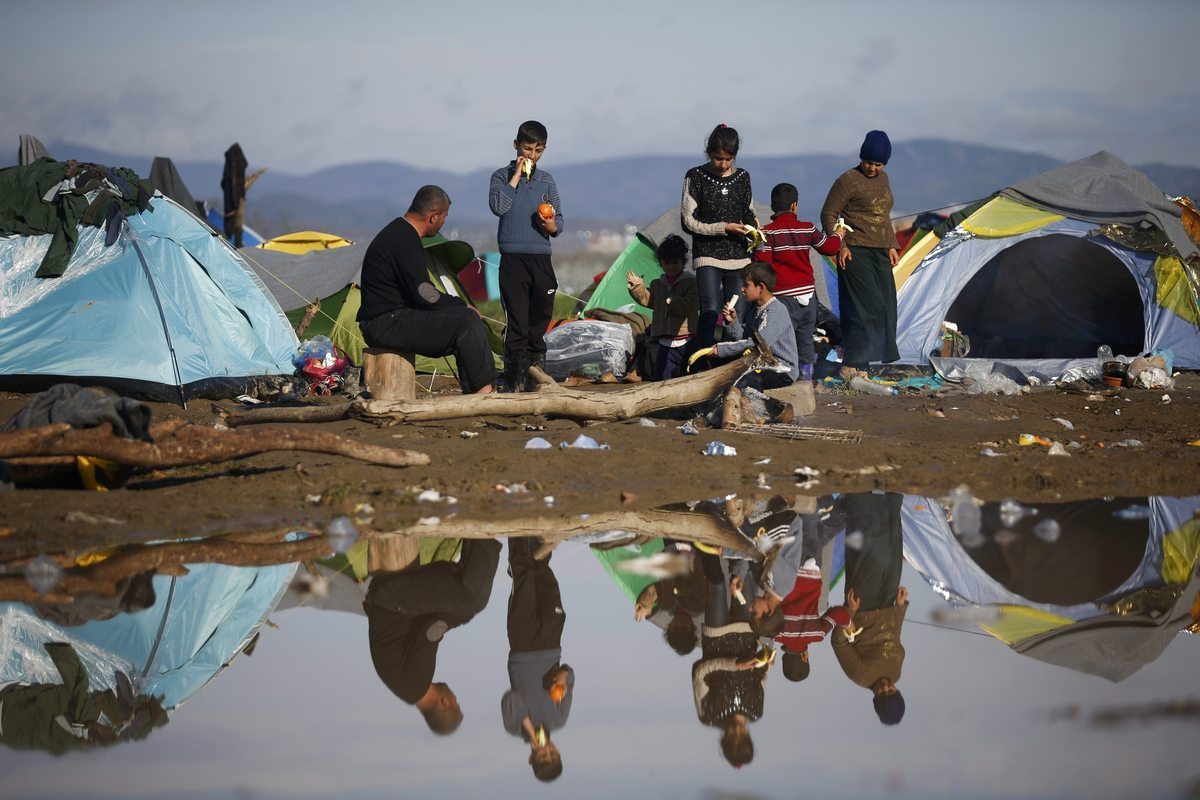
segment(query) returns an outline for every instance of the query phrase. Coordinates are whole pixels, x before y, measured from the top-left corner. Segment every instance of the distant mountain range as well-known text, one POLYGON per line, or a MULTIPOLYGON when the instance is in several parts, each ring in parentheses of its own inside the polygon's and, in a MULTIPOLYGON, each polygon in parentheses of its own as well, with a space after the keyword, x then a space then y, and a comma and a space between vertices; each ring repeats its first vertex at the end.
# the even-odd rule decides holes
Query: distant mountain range
MULTIPOLYGON (((355 239, 367 238, 404 211, 417 187, 431 182, 445 188, 454 201, 449 226, 479 249, 494 241, 495 220, 486 205, 491 169, 459 174, 389 162, 364 162, 326 168, 307 175, 291 174, 275 167, 264 154, 249 152, 250 169, 270 168, 250 189, 247 221, 268 237, 306 228, 336 233, 355 239)), ((915 140, 896 144, 887 169, 896 200, 895 214, 905 215, 975 200, 1058 165, 1063 161, 1037 154, 943 140, 915 140)), ((627 224, 643 227, 679 201, 685 171, 702 161, 699 156, 650 155, 561 166, 548 159, 544 165, 558 184, 569 232, 586 229, 617 228, 627 224)), ((771 186, 784 180, 800 189, 800 217, 816 220, 827 190, 839 174, 856 163, 852 157, 824 154, 760 157, 747 154, 737 162, 752 174, 757 201, 768 203, 771 186)), ((51 156, 132 168, 147 176, 154 154, 117 154, 69 142, 46 142, 51 156)), ((1168 194, 1200 198, 1200 168, 1151 163, 1135 165, 1168 194)), ((208 162, 177 161, 175 165, 194 196, 221 205, 222 160, 208 162)), ((579 240, 569 237, 561 243, 565 247, 579 240)))

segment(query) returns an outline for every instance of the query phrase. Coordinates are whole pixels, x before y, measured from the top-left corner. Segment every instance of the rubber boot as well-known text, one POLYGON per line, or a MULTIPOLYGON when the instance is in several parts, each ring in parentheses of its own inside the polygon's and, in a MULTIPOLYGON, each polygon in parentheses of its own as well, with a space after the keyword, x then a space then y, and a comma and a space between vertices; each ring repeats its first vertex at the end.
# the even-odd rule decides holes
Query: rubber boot
POLYGON ((530 356, 527 367, 523 370, 524 384, 524 391, 529 392, 537 392, 539 384, 529 373, 528 367, 536 367, 544 372, 546 359, 545 353, 530 356))
POLYGON ((505 354, 500 391, 505 393, 518 392, 522 389, 524 371, 524 353, 519 354, 505 354))

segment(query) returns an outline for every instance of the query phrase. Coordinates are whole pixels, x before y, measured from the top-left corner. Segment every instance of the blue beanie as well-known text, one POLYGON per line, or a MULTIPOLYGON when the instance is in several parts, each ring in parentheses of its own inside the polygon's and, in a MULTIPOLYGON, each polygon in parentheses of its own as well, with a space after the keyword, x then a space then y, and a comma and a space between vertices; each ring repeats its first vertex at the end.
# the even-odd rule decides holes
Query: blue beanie
POLYGON ((860 161, 878 162, 886 165, 890 159, 892 148, 888 135, 883 130, 872 130, 866 136, 860 150, 860 161))
POLYGON ((905 708, 905 702, 899 691, 890 695, 881 695, 873 698, 874 709, 881 723, 885 725, 897 725, 904 716, 905 708))

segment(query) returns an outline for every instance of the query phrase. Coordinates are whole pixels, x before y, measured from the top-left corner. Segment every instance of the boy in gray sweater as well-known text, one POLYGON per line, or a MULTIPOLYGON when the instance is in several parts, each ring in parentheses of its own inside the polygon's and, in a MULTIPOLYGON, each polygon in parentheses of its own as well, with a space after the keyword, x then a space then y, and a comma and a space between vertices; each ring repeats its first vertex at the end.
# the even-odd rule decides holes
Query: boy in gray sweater
MULTIPOLYGON (((726 306, 722 311, 726 324, 726 335, 733 340, 721 342, 706 350, 720 358, 739 357, 745 350, 757 347, 750 334, 757 331, 777 359, 776 365, 750 371, 736 382, 736 388, 752 387, 760 391, 792 385, 799 377, 798 354, 794 329, 787 310, 773 295, 776 277, 771 265, 755 261, 744 270, 741 291, 747 302, 746 320, 743 324, 737 317, 736 307, 726 306)), ((700 351, 693 358, 707 353, 700 351)))
POLYGON ((517 158, 491 175, 488 206, 499 219, 497 240, 500 253, 499 288, 507 320, 504 339, 503 391, 532 391, 534 382, 527 374, 529 365, 544 368, 546 348, 543 336, 552 317, 557 284, 551 259, 551 239, 562 233, 563 219, 557 187, 552 176, 537 166, 546 147, 547 129, 539 122, 531 120, 520 124, 514 143, 517 158))

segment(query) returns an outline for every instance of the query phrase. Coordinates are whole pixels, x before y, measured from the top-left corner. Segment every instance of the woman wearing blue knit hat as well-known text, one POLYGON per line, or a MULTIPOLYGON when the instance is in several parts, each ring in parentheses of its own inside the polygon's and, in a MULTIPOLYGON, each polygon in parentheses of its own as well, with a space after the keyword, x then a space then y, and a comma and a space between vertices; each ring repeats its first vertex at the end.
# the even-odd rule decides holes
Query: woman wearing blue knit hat
POLYGON ((866 136, 860 149, 860 164, 843 173, 831 187, 820 215, 825 233, 841 233, 843 244, 837 256, 839 301, 842 330, 843 365, 841 374, 845 381, 858 374, 865 376, 869 362, 894 362, 899 356, 896 344, 897 305, 895 284, 892 271, 899 258, 898 242, 890 220, 894 200, 887 175, 883 171, 891 156, 891 142, 883 130, 872 130, 866 136))

